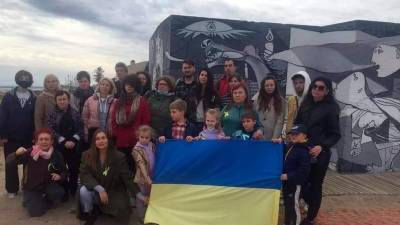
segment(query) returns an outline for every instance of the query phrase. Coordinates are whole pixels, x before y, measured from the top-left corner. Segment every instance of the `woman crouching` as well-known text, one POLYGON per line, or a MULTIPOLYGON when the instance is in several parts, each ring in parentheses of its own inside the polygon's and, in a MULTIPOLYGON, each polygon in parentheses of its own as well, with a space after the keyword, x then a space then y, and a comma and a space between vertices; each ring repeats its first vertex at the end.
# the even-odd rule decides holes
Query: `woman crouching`
POLYGON ((38 217, 44 215, 48 209, 60 203, 65 193, 63 186, 61 184, 67 180, 67 169, 61 154, 53 149, 53 134, 51 130, 47 128, 42 128, 35 132, 35 144, 32 148, 26 149, 22 147, 18 148, 15 153, 11 154, 7 157, 7 166, 18 164, 24 164, 23 189, 23 203, 31 217, 38 217))
POLYGON ((101 213, 112 216, 120 223, 124 223, 128 222, 131 209, 129 193, 133 196, 136 190, 133 181, 133 177, 128 168, 124 154, 117 151, 111 144, 110 138, 107 135, 107 131, 102 129, 97 129, 93 136, 91 149, 83 153, 80 170, 80 179, 81 185, 79 192, 79 204, 78 217, 86 221, 86 224, 94 224, 97 215, 101 213))

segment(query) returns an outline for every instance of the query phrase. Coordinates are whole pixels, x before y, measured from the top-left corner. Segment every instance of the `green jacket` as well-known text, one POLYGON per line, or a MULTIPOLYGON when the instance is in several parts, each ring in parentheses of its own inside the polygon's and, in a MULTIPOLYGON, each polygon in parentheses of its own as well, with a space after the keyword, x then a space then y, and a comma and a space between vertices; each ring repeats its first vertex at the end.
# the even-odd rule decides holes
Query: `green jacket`
POLYGON ((163 134, 164 129, 167 125, 171 123, 170 113, 169 109, 170 103, 172 103, 176 98, 174 94, 171 94, 167 95, 161 94, 154 90, 147 93, 146 93, 145 97, 147 100, 150 107, 151 119, 151 126, 156 132, 156 136, 163 134))
MULTIPOLYGON (((241 117, 241 116, 246 110, 243 104, 239 105, 232 105, 231 107, 227 106, 223 109, 221 114, 222 118, 223 132, 224 130, 225 135, 230 136, 232 136, 233 133, 238 130, 242 130, 241 117)), ((257 122, 255 126, 255 130, 262 129, 262 126, 254 109, 252 107, 252 110, 255 114, 257 117, 257 122)))
MULTIPOLYGON (((87 155, 89 151, 83 152, 80 169, 80 177, 81 185, 83 185, 90 190, 94 190, 97 185, 101 185, 104 188, 108 195, 109 201, 107 205, 100 204, 100 208, 101 212, 116 217, 117 219, 124 220, 128 219, 131 211, 130 202, 130 196, 134 196, 136 190, 133 181, 133 176, 129 170, 127 164, 125 157, 123 154, 114 149, 110 149, 108 155, 107 159, 103 167, 99 166, 95 171, 90 167, 86 160, 87 155)), ((79 214, 82 210, 78 210, 79 214)), ((78 203, 79 205, 79 198, 78 203)))

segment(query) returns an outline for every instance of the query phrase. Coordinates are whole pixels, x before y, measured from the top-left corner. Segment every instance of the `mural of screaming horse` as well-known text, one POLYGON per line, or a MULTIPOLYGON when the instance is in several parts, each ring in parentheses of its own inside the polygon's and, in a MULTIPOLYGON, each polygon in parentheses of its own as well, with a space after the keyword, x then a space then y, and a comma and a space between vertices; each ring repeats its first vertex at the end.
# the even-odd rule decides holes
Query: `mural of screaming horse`
POLYGON ((180 16, 170 16, 161 23, 154 33, 150 41, 149 68, 155 78, 164 75, 180 76, 181 61, 185 59, 193 59, 198 68, 207 66, 218 78, 223 72, 223 63, 226 58, 234 59, 238 68, 238 72, 244 75, 250 87, 251 94, 255 93, 262 79, 269 73, 274 73, 285 95, 293 95, 294 91, 289 77, 299 71, 306 71, 312 79, 318 76, 326 76, 333 80, 337 99, 341 107, 341 123, 342 139, 333 150, 330 168, 343 172, 380 172, 400 170, 400 24, 365 21, 355 21, 321 27, 267 23, 180 16))

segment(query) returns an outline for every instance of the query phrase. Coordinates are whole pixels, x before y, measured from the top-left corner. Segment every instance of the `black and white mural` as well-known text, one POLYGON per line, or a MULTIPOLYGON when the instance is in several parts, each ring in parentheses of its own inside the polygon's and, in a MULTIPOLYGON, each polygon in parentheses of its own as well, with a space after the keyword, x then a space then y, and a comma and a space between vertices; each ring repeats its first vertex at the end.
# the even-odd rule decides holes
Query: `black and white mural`
POLYGON ((236 60, 239 73, 244 74, 250 85, 251 93, 256 93, 259 83, 266 74, 272 72, 276 74, 283 90, 289 95, 293 95, 293 88, 289 78, 298 71, 306 71, 312 79, 318 76, 326 76, 334 81, 335 95, 341 107, 341 125, 343 137, 334 150, 330 167, 341 172, 380 172, 400 170, 400 28, 400 24, 365 21, 355 21, 322 27, 278 24, 178 16, 170 16, 160 24, 150 40, 150 57, 149 68, 154 78, 164 75, 180 76, 181 63, 185 58, 194 60, 198 68, 205 67, 210 68, 217 78, 223 73, 223 63, 225 58, 232 58, 236 60))

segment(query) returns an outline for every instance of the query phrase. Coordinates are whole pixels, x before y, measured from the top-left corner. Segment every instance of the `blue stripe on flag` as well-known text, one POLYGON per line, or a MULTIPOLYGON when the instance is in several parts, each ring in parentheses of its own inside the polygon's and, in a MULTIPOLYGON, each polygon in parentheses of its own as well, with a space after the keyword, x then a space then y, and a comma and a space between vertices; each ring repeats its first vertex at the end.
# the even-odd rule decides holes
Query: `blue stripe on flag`
POLYGON ((156 163, 153 183, 157 184, 177 184, 208 185, 238 187, 264 188, 275 189, 280 189, 281 185, 280 176, 282 171, 283 155, 283 145, 265 141, 242 141, 238 140, 220 141, 198 141, 188 142, 180 140, 168 140, 166 143, 158 145, 156 155, 156 163))

